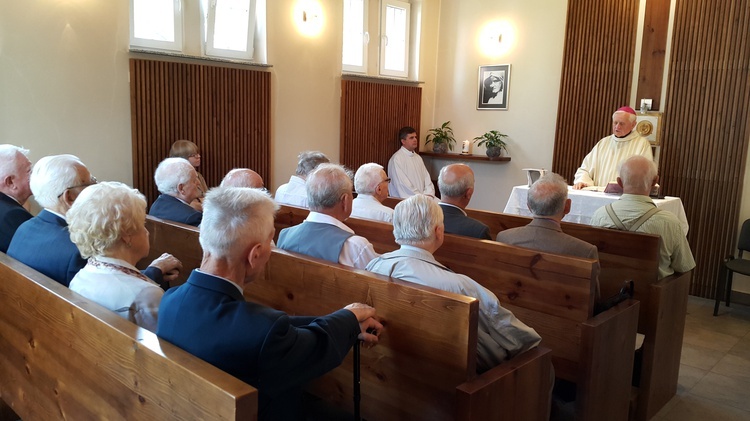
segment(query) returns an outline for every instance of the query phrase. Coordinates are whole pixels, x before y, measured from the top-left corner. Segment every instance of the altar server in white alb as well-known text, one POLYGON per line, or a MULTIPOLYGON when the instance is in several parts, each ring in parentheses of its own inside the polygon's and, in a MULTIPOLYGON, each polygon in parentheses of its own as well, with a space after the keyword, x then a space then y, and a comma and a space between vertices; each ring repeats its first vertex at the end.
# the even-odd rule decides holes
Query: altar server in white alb
POLYGON ((389 192, 390 196, 402 198, 407 198, 416 194, 424 194, 435 197, 435 189, 430 176, 421 157, 417 152, 419 141, 416 130, 411 127, 403 127, 399 132, 399 137, 402 147, 396 152, 391 157, 388 164, 388 176, 392 179, 389 188, 389 192))
POLYGON ((615 183, 618 175, 618 168, 625 160, 634 155, 641 155, 653 161, 653 155, 650 142, 635 130, 636 122, 636 113, 631 107, 625 106, 618 109, 612 116, 612 134, 600 140, 592 150, 585 158, 575 174, 574 181, 574 189, 580 189, 591 186, 605 186, 611 182, 615 183))

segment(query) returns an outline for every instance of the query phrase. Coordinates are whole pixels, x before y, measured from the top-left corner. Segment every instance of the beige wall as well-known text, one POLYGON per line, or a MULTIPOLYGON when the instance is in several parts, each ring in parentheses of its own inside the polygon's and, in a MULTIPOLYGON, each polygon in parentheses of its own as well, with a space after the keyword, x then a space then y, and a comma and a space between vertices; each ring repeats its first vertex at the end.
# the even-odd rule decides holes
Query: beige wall
MULTIPOLYGON (((526 177, 521 168, 551 168, 563 46, 566 11, 566 2, 541 0, 514 1, 443 1, 440 17, 440 35, 436 67, 438 71, 433 126, 450 120, 458 141, 473 138, 494 129, 509 135, 509 154, 512 160, 506 163, 469 162, 476 174, 475 195, 470 206, 475 208, 502 211, 513 185, 526 184, 526 177), (478 66, 511 63, 508 111, 477 110, 478 66), (512 33, 503 34, 503 42, 510 44, 508 51, 498 55, 489 54, 480 48, 480 30, 493 21, 505 21, 511 25, 512 33)), ((434 175, 447 161, 437 160, 431 164, 434 175)), ((484 149, 473 146, 473 153, 484 154, 484 149)))
POLYGON ((99 179, 132 183, 132 172, 128 75, 128 1, 80 0, 60 1, 50 0, 4 1, 0 21, 0 142, 22 145, 30 149, 32 162, 48 154, 71 153, 79 156, 99 179))

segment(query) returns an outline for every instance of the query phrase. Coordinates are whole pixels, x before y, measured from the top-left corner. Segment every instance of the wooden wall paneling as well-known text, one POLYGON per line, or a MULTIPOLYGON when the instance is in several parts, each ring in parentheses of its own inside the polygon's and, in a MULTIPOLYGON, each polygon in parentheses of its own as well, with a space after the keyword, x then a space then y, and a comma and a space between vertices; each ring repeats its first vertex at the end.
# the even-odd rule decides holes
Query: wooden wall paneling
POLYGON ((648 0, 646 4, 642 46, 638 77, 638 83, 636 99, 636 107, 640 105, 640 99, 647 98, 653 99, 652 110, 661 110, 661 96, 667 39, 667 34, 671 0, 648 0))
POLYGON ((664 118, 665 138, 662 148, 661 184, 665 193, 682 197, 691 226, 689 238, 697 266, 694 274, 690 294, 713 298, 717 279, 723 258, 735 249, 737 227, 749 132, 747 110, 750 103, 750 75, 748 59, 750 55, 750 5, 744 1, 713 2, 705 0, 688 0, 678 3, 676 8, 667 96, 669 111, 664 118))
POLYGON ((390 157, 400 146, 397 136, 398 130, 404 126, 412 126, 420 133, 421 107, 421 88, 416 86, 406 86, 375 82, 342 79, 340 138, 340 162, 354 171, 361 165, 368 162, 378 163, 386 167, 390 157))
POLYGON ((616 1, 584 0, 568 3, 568 10, 560 94, 557 119, 555 144, 553 154, 553 170, 572 182, 574 174, 583 158, 591 149, 597 141, 611 132, 611 114, 616 109, 629 101, 637 23, 638 1, 616 1))
POLYGON ((153 172, 160 161, 167 156, 172 143, 179 139, 188 139, 200 146, 202 157, 201 171, 210 187, 218 185, 226 172, 235 167, 247 167, 255 170, 269 183, 270 171, 270 72, 262 71, 152 60, 131 59, 131 106, 134 186, 143 192, 151 204, 158 194, 153 181, 153 172))

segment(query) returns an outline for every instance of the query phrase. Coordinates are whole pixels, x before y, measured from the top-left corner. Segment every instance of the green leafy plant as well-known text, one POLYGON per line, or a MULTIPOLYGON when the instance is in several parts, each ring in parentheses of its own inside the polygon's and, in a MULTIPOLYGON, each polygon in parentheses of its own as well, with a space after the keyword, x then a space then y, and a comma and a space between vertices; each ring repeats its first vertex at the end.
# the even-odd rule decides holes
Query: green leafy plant
POLYGON ((432 142, 434 146, 434 149, 441 149, 445 150, 445 146, 441 147, 437 145, 444 144, 453 151, 453 145, 456 141, 454 137, 453 131, 450 125, 450 121, 445 121, 440 127, 431 129, 428 132, 425 144, 432 142))
POLYGON ((505 140, 509 135, 503 134, 496 130, 490 130, 482 135, 474 138, 473 142, 480 146, 486 146, 488 156, 499 156, 503 151, 507 151, 507 144, 505 140))

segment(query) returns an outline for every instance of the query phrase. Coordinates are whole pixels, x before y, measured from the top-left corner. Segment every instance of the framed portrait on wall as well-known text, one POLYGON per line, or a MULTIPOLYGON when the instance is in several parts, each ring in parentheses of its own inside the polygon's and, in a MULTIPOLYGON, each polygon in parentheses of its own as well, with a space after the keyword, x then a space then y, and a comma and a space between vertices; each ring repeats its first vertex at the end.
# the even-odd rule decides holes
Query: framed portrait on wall
POLYGON ((478 96, 477 109, 482 110, 508 110, 508 93, 510 74, 510 64, 501 64, 499 65, 488 65, 479 67, 478 82, 478 96))

